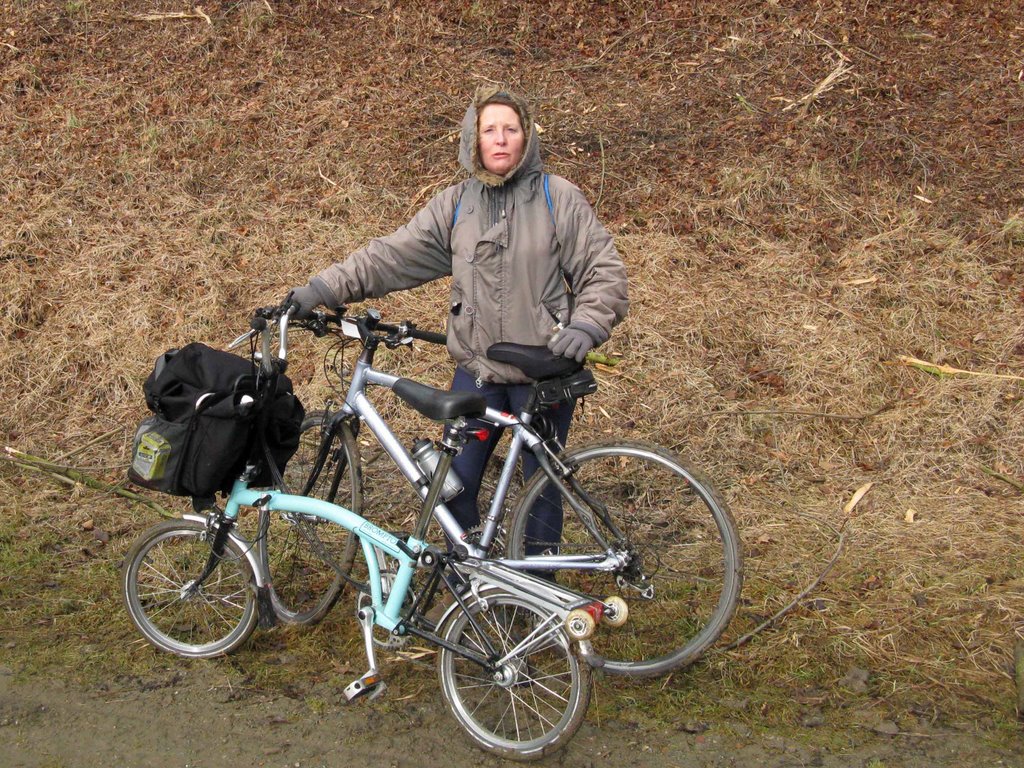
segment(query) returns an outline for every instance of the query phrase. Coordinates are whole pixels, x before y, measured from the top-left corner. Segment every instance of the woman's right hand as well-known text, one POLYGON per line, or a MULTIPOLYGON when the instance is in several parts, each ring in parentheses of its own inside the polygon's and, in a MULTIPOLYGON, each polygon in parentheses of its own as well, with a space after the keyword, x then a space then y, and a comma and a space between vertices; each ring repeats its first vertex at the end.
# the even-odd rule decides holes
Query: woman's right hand
POLYGON ((322 282, 318 285, 315 278, 303 286, 294 288, 289 294, 288 300, 297 308, 292 317, 297 320, 303 320, 308 318, 316 307, 322 304, 331 306, 340 303, 325 295, 330 292, 322 282))

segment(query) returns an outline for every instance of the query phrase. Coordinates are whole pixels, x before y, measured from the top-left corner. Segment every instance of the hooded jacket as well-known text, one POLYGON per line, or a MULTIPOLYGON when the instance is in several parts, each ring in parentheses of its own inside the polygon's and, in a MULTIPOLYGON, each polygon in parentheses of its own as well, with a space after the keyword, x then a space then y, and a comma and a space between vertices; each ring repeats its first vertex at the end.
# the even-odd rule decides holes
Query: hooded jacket
POLYGON ((463 118, 459 158, 472 177, 440 192, 406 224, 387 237, 379 238, 318 274, 310 283, 342 304, 376 297, 452 275, 450 310, 447 326, 447 348, 455 361, 483 382, 524 383, 530 380, 517 368, 487 359, 486 349, 501 341, 544 346, 555 331, 575 320, 599 334, 595 341, 602 344, 628 309, 625 268, 610 236, 579 189, 561 176, 549 175, 550 211, 545 194, 539 141, 529 109, 523 101, 495 88, 479 91, 463 118), (513 102, 524 127, 524 154, 517 166, 502 178, 484 169, 478 157, 477 112, 497 95, 513 102))

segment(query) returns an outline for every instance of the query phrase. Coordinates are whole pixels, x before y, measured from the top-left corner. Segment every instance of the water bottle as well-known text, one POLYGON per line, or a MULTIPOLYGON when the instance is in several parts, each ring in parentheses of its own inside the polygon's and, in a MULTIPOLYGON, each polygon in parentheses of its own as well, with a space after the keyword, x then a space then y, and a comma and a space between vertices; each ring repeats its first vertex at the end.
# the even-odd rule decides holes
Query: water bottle
MULTIPOLYGON (((440 452, 435 448, 430 440, 421 438, 414 443, 412 454, 417 463, 428 479, 432 479, 440 457, 440 452)), ((448 501, 462 491, 464 487, 454 468, 450 466, 441 491, 442 500, 448 501)))

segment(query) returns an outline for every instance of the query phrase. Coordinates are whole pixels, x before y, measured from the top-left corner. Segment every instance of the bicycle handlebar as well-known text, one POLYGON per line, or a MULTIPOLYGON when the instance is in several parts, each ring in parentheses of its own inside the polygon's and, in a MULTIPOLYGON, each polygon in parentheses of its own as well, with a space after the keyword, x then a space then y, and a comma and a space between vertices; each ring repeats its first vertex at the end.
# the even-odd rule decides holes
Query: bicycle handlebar
POLYGON ((345 307, 340 307, 334 312, 315 311, 305 325, 319 335, 326 334, 328 324, 341 326, 344 320, 350 322, 358 328, 361 339, 365 341, 368 337, 383 333, 388 334, 398 343, 408 339, 414 339, 437 345, 446 345, 447 339, 445 334, 421 330, 412 321, 404 321, 398 324, 382 323, 380 313, 373 309, 369 309, 361 315, 345 315, 345 307))
POLYGON ((306 319, 294 321, 293 316, 298 306, 287 298, 283 303, 277 306, 261 307, 254 310, 249 331, 241 335, 228 345, 228 349, 234 349, 255 335, 263 334, 261 352, 263 365, 267 367, 274 356, 270 347, 273 334, 266 332, 270 324, 276 322, 278 326, 278 348, 276 358, 283 362, 287 360, 288 346, 288 329, 290 325, 311 330, 317 337, 328 334, 328 324, 342 327, 346 321, 358 329, 360 339, 364 341, 371 337, 381 339, 380 332, 390 335, 385 340, 388 344, 398 344, 410 339, 414 339, 437 345, 445 345, 447 341, 445 334, 417 329, 413 322, 405 321, 396 325, 382 322, 378 311, 369 308, 364 314, 350 316, 345 314, 345 307, 340 307, 334 312, 315 311, 306 319))

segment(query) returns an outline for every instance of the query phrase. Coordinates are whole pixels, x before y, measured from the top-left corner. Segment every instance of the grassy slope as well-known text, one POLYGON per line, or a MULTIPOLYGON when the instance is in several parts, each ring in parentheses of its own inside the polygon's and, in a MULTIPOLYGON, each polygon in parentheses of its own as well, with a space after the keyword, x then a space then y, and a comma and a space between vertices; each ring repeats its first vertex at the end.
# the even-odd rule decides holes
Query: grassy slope
MULTIPOLYGON (((530 3, 514 10, 487 1, 441 12, 428 2, 380 3, 204 3, 209 19, 140 21, 136 3, 90 0, 50 5, 4 0, 0 41, 0 276, 8 296, 0 315, 0 383, 9 396, 0 423, 6 441, 118 481, 131 428, 142 414, 141 382, 157 353, 188 340, 226 341, 244 326, 248 312, 374 235, 387 232, 458 175, 453 134, 474 84, 507 80, 537 102, 549 167, 580 184, 614 233, 631 272, 633 310, 608 347, 628 362, 603 378, 579 436, 619 430, 673 444, 718 478, 741 524, 749 557, 746 603, 728 635, 739 638, 814 579, 833 555, 839 526, 850 535, 846 551, 812 601, 743 648, 717 654, 659 690, 615 689, 639 716, 661 717, 681 706, 710 712, 726 692, 767 702, 755 717, 788 721, 801 701, 839 719, 862 709, 1004 720, 1012 716, 1011 647, 1021 633, 1022 393, 1020 378, 934 376, 897 362, 903 354, 987 374, 1024 375, 1021 163, 1023 159, 1020 4, 969 15, 945 5, 887 4, 884 12, 849 3, 530 3), (866 691, 842 681, 854 666, 871 671, 866 691), (873 488, 849 515, 841 508, 869 481, 873 488)), ((120 555, 153 512, 0 464, 7 511, 0 522, 0 599, 11 618, 0 634, 16 661, 81 668, 91 652, 105 650, 100 670, 143 671, 158 662, 137 646, 115 598, 114 575, 120 555), (102 544, 86 522, 110 535, 102 544)), ((380 303, 385 312, 439 327, 445 291, 429 287, 380 303)), ((286 639, 308 666, 337 652, 329 630, 348 624, 341 614, 326 630, 286 639)), ((421 350, 392 364, 444 382, 449 366, 421 350)), ((294 368, 309 403, 324 395, 315 353, 294 368)), ((291 685, 279 667, 252 672, 256 684, 291 685)), ((246 651, 258 660, 283 642, 272 634, 246 651)), ((180 4, 155 2, 151 11, 179 11, 180 4)))

